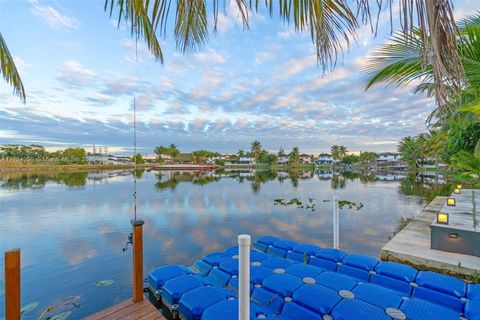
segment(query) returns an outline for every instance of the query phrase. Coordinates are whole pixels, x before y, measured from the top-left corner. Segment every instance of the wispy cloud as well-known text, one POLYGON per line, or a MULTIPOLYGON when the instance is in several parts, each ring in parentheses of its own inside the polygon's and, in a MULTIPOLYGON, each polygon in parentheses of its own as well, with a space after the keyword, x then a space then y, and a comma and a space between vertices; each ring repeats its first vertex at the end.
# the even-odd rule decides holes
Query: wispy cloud
POLYGON ((73 60, 70 60, 65 62, 63 66, 58 69, 57 75, 57 79, 63 84, 70 86, 79 87, 81 86, 92 85, 97 79, 95 72, 92 70, 87 68, 77 61, 73 60))
POLYGON ((42 6, 38 0, 32 0, 28 2, 30 2, 32 6, 31 11, 32 14, 39 17, 52 27, 56 29, 64 29, 68 30, 73 29, 77 29, 80 25, 79 21, 73 17, 71 17, 65 14, 62 14, 57 10, 51 6, 42 6))

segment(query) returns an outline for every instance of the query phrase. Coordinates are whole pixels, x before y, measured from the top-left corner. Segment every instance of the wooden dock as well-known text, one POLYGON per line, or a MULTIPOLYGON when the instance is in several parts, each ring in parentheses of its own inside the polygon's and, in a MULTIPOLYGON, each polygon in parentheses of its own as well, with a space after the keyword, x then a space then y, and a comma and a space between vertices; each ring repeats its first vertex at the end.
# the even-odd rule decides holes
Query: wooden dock
MULTIPOLYGON (((411 265, 416 268, 423 270, 430 270, 465 278, 469 277, 480 272, 480 257, 431 249, 431 231, 430 226, 434 220, 437 212, 445 206, 447 197, 442 197, 438 196, 419 213, 414 218, 407 226, 390 240, 381 250, 381 260, 395 261, 411 265)), ((456 196, 458 207, 449 209, 451 213, 458 211, 471 212, 472 207, 463 201, 461 196, 456 196)))
POLYGON ((160 311, 155 308, 152 303, 145 299, 140 302, 135 303, 130 299, 109 308, 101 311, 97 313, 84 318, 84 320, 165 320, 160 311))

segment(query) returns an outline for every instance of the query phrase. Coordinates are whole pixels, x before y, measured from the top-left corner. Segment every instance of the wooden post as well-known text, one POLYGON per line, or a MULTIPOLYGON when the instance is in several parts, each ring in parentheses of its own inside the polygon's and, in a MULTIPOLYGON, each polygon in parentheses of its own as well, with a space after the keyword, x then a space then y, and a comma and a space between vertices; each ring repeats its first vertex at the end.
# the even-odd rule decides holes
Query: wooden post
POLYGON ((20 272, 20 249, 13 249, 13 250, 5 252, 5 300, 6 316, 6 320, 20 320, 21 308, 21 294, 20 287, 21 283, 20 272))
POLYGON ((140 302, 144 299, 143 290, 143 228, 144 220, 132 220, 133 231, 132 242, 133 250, 133 300, 135 303, 140 302))

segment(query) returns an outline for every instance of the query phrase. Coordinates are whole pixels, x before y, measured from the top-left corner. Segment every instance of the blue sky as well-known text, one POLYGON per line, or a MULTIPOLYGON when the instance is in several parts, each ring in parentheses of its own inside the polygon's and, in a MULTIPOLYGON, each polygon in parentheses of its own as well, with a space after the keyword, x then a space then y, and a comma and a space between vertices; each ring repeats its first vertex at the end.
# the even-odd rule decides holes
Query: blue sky
MULTIPOLYGON (((375 88, 366 92, 363 88, 362 65, 375 47, 387 40, 390 33, 390 23, 387 11, 380 19, 378 36, 373 37, 368 26, 358 30, 358 41, 340 59, 335 70, 325 75, 317 64, 314 46, 307 34, 295 32, 292 27, 263 12, 251 15, 250 30, 244 31, 233 1, 219 17, 218 32, 210 35, 207 43, 197 54, 183 55, 176 51, 172 27, 161 43, 165 60, 164 66, 154 61, 141 41, 136 45, 124 23, 119 30, 103 9, 104 1, 28 1, 0 0, 0 29, 20 70, 27 93, 27 104, 22 104, 5 82, 0 82, 0 143, 42 144, 50 148, 76 146, 89 147, 93 144, 108 146, 109 150, 121 153, 131 151, 133 128, 132 100, 135 95, 137 103, 138 146, 143 153, 151 153, 154 146, 175 143, 183 152, 202 148, 223 152, 248 149, 252 140, 259 140, 266 149, 276 151, 282 146, 286 151, 295 146, 308 153, 326 152, 334 144, 344 144, 350 150, 395 151, 397 141, 404 136, 416 134, 425 130, 425 119, 434 107, 434 101, 412 93, 411 88, 375 88)), ((455 2, 455 16, 461 17, 480 8, 476 0, 455 2)))

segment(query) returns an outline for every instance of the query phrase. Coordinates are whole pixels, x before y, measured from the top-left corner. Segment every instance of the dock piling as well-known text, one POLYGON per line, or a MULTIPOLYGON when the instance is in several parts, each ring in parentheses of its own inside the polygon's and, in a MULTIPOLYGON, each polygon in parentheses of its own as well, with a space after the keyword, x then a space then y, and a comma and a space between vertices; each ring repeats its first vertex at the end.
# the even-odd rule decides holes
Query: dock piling
POLYGON ((20 257, 20 249, 14 249, 9 251, 5 252, 5 296, 6 320, 20 320, 21 310, 21 294, 20 257))
POLYGON ((250 235, 243 234, 238 236, 239 254, 239 316, 239 320, 248 320, 250 317, 250 251, 251 239, 250 235))
POLYGON ((132 220, 133 234, 132 238, 133 242, 132 244, 133 248, 133 300, 135 303, 140 302, 144 299, 143 290, 143 228, 144 220, 132 220))

